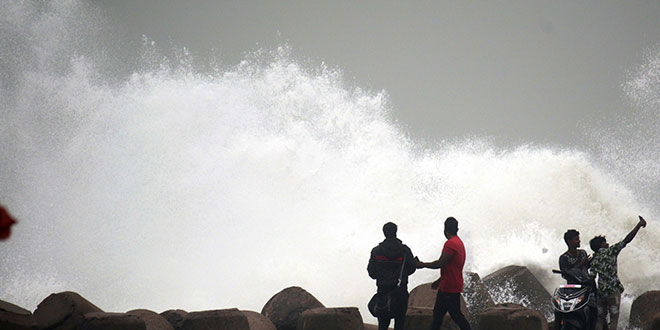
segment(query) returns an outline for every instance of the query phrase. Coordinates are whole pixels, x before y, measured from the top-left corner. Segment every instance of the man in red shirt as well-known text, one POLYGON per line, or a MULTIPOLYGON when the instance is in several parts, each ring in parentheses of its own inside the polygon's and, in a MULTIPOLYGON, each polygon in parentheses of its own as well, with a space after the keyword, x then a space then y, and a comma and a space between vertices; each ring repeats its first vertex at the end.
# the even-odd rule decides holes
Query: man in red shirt
POLYGON ((457 236, 458 228, 458 221, 452 217, 448 217, 444 224, 444 234, 447 240, 444 245, 441 256, 438 260, 429 263, 417 262, 417 268, 441 269, 441 274, 440 278, 432 283, 432 289, 438 289, 433 315, 431 330, 437 330, 441 328, 444 316, 448 311, 451 317, 461 330, 471 330, 469 323, 460 310, 460 295, 463 289, 463 278, 462 274, 466 256, 465 249, 462 240, 457 236))

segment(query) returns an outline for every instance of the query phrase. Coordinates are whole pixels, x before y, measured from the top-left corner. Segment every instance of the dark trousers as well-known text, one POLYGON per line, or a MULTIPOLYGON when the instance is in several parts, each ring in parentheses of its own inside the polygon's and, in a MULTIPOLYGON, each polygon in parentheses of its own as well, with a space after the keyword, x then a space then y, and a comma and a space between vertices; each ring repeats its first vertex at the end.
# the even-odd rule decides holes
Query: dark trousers
MULTIPOLYGON (((396 308, 398 311, 397 315, 394 316, 394 330, 404 330, 404 326, 407 308, 408 302, 408 293, 406 287, 405 291, 405 295, 401 297, 401 300, 396 308)), ((388 330, 392 318, 378 318, 378 330, 388 330)), ((383 293, 388 292, 395 289, 395 287, 378 287, 377 293, 383 293)))
POLYGON ((431 330, 438 330, 441 328, 444 316, 448 312, 453 320, 461 330, 471 330, 469 323, 460 310, 460 293, 449 293, 438 291, 433 313, 433 318, 431 326, 431 330))
MULTIPOLYGON (((403 330, 404 328, 405 317, 405 313, 401 314, 401 315, 394 317, 394 330, 403 330)), ((378 318, 378 330, 387 330, 390 324, 391 320, 391 318, 378 318)))

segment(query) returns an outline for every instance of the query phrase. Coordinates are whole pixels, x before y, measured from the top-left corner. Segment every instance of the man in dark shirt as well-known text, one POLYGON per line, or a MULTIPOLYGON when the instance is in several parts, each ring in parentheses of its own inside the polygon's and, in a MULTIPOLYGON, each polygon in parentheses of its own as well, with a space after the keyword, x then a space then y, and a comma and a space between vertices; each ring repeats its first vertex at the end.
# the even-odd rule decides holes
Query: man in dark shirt
MULTIPOLYGON (((591 278, 590 284, 592 288, 592 291, 589 298, 588 309, 589 307, 590 319, 586 321, 590 325, 590 329, 594 329, 595 324, 595 320, 597 316, 596 295, 595 296, 596 286, 594 279, 589 275, 588 270, 591 258, 584 249, 579 249, 581 243, 579 233, 576 229, 569 229, 564 235, 564 240, 568 248, 566 252, 559 257, 559 266, 561 271, 568 271, 580 273, 580 276, 587 278, 591 278)), ((567 284, 583 284, 569 276, 567 280, 567 284)), ((555 329, 560 329, 560 325, 559 323, 561 318, 556 316, 555 321, 555 329)))
MULTIPOLYGON (((578 249, 580 246, 580 239, 579 232, 574 229, 569 229, 564 235, 564 240, 568 247, 567 251, 559 257, 559 266, 561 271, 565 271, 576 268, 586 273, 590 262, 591 258, 584 249, 578 249)), ((581 284, 579 283, 571 283, 572 281, 568 278, 568 284, 581 284)))
MULTIPOLYGON (((415 259, 410 249, 396 237, 397 227, 395 223, 389 222, 383 226, 383 232, 385 236, 385 240, 372 249, 367 269, 370 277, 376 280, 377 290, 378 293, 387 293, 396 289, 399 282, 399 278, 401 275, 401 281, 400 285, 404 295, 398 305, 397 312, 394 316, 395 321, 394 326, 394 330, 403 330, 407 308, 408 294, 407 286, 408 282, 408 276, 416 271, 415 259)), ((391 321, 390 317, 378 317, 378 330, 387 330, 391 321)))

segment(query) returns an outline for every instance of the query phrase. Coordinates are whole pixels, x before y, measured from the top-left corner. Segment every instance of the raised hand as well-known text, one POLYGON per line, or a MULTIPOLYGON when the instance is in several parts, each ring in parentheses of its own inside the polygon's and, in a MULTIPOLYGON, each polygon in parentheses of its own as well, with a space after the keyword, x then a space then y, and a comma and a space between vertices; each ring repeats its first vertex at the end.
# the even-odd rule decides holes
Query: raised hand
POLYGON ((639 218, 640 219, 639 223, 641 226, 642 227, 646 227, 647 223, 645 219, 640 215, 639 218))

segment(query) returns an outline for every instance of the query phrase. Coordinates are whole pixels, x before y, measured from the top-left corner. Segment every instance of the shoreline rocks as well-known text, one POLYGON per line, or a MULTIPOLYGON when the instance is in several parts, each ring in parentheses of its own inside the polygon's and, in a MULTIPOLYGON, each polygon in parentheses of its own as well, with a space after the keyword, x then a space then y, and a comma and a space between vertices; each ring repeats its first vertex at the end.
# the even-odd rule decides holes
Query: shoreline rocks
POLYGON ((42 301, 34 312, 34 316, 37 322, 37 326, 41 329, 57 328, 59 330, 73 330, 85 319, 84 315, 88 313, 102 313, 102 310, 75 292, 66 291, 64 292, 52 294, 42 301))
POLYGON ((5 301, 0 301, 0 329, 26 330, 31 329, 36 329, 37 325, 36 320, 31 312, 23 308, 5 301))
POLYGON ((293 286, 285 289, 276 294, 266 303, 261 312, 261 314, 268 317, 278 330, 296 330, 298 319, 302 313, 308 309, 326 307, 312 295, 302 288, 293 286))
MULTIPOLYGON (((239 310, 235 308, 190 312, 179 309, 170 309, 159 314, 145 309, 137 309, 126 312, 105 312, 77 293, 69 291, 51 294, 42 301, 33 313, 19 306, 0 300, 0 330, 109 330, 113 329, 140 330, 377 330, 377 325, 365 323, 357 307, 326 307, 310 293, 299 287, 288 287, 272 296, 263 307, 261 312, 239 310)), ((475 330, 500 330, 513 329, 548 330, 548 314, 553 314, 549 294, 529 270, 523 266, 510 265, 490 274, 481 280, 478 274, 465 272, 465 287, 461 301, 461 308, 475 330), (495 304, 491 293, 507 293, 506 289, 513 290, 510 300, 504 303, 495 304), (518 303, 521 296, 528 306, 518 303)), ((427 330, 430 324, 437 291, 431 289, 429 282, 411 289, 406 321, 406 330, 427 330)), ((635 299, 631 308, 630 326, 645 329, 660 329, 660 291, 648 291, 635 299)), ((458 329, 447 313, 441 329, 458 329)))
POLYGON ((648 329, 660 329, 660 290, 653 291, 648 291, 637 297, 632 303, 630 315, 630 327, 637 327, 645 330, 648 329))
POLYGON ((540 312, 530 309, 518 304, 506 304, 498 304, 490 308, 480 315, 480 325, 479 329, 484 330, 517 330, 521 329, 532 330, 549 330, 548 323, 545 318, 540 312))
POLYGON ((210 310, 204 311, 190 312, 183 321, 181 327, 182 330, 250 330, 250 328, 247 317, 237 309, 232 309, 210 310))
POLYGON ((510 303, 516 303, 528 308, 535 310, 545 316, 547 320, 554 319, 553 307, 551 301, 552 296, 535 276, 524 266, 510 265, 494 272, 483 278, 483 282, 488 289, 491 296, 500 295, 508 296, 509 298, 514 297, 510 303))
POLYGON ((297 330, 363 330, 364 324, 358 308, 352 307, 328 308, 321 307, 309 309, 303 312, 298 319, 297 330))

